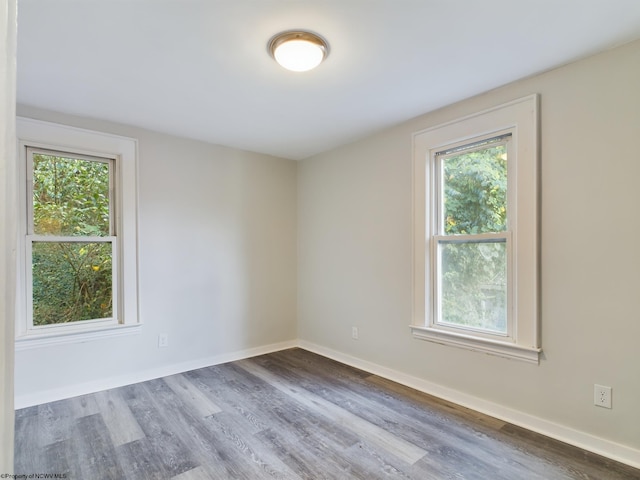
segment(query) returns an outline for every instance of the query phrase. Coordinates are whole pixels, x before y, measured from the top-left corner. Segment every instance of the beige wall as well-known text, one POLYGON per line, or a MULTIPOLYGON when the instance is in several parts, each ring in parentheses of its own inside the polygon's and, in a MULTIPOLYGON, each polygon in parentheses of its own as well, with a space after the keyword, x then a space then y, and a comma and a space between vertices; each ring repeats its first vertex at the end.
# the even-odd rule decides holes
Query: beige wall
POLYGON ((143 327, 140 335, 100 339, 85 343, 54 346, 16 352, 16 399, 20 406, 107 387, 227 359, 271 345, 294 341, 297 335, 296 324, 296 162, 222 147, 104 122, 81 119, 19 106, 18 115, 132 137, 139 140, 139 201, 138 220, 139 242, 139 307, 143 327), (169 347, 160 349, 156 341, 159 333, 169 333, 169 347))
POLYGON ((640 43, 636 42, 430 113, 356 143, 303 161, 299 169, 299 281, 298 330, 302 341, 427 382, 510 413, 519 412, 532 421, 539 418, 549 431, 557 424, 565 434, 575 429, 592 444, 604 438, 610 451, 618 443, 640 466, 640 295, 638 291, 640 263, 638 208, 640 201, 640 156, 638 142, 640 129, 640 43), (533 93, 541 94, 541 309, 543 358, 538 366, 413 339, 408 327, 411 321, 411 133, 533 93), (613 410, 593 406, 593 383, 613 386, 613 410), (351 340, 351 326, 359 326, 360 340, 351 340))
POLYGON ((15 173, 14 169, 15 147, 16 52, 16 0, 0 0, 0 66, 0 141, 0 291, 2 296, 0 302, 0 473, 13 472, 14 399, 13 395, 14 365, 14 321, 14 292, 16 225, 15 173))

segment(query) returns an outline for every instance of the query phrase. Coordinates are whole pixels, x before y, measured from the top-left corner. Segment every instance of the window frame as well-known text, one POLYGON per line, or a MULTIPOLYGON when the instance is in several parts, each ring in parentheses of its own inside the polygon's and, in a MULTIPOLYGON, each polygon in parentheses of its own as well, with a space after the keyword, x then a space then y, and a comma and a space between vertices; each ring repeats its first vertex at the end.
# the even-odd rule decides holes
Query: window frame
POLYGON ((539 272, 538 181, 539 146, 538 135, 538 95, 534 94, 469 116, 414 133, 413 142, 413 296, 411 331, 416 338, 538 364, 541 351, 539 325, 539 272), (508 155, 507 226, 508 241, 507 258, 508 312, 511 319, 507 335, 490 333, 462 327, 444 325, 437 322, 436 299, 438 284, 435 277, 438 267, 438 239, 443 237, 440 233, 439 200, 440 191, 437 153, 509 133, 511 137, 508 155))
POLYGON ((138 309, 137 262, 137 143, 135 139, 30 119, 17 117, 19 175, 20 203, 19 229, 18 302, 16 310, 16 350, 60 343, 72 343, 110 336, 117 336, 140 332, 141 324, 138 309), (86 320, 55 325, 33 326, 32 320, 31 273, 31 246, 35 238, 46 241, 88 241, 94 237, 78 237, 33 235, 31 229, 33 221, 32 202, 32 186, 27 185, 32 175, 32 160, 29 154, 29 149, 111 163, 110 207, 111 211, 110 236, 96 237, 100 243, 112 243, 113 295, 113 313, 111 318, 86 320))

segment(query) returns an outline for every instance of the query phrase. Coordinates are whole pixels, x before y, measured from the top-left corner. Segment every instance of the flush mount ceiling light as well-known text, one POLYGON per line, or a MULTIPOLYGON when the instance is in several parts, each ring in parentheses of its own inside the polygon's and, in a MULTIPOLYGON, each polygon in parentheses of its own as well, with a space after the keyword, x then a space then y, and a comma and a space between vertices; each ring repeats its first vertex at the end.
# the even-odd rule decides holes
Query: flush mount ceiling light
POLYGON ((306 31, 287 31, 278 34, 271 38, 268 44, 268 50, 272 57, 283 67, 289 70, 299 72, 307 71, 316 67, 328 56, 329 50, 328 43, 323 38, 316 34, 306 31))

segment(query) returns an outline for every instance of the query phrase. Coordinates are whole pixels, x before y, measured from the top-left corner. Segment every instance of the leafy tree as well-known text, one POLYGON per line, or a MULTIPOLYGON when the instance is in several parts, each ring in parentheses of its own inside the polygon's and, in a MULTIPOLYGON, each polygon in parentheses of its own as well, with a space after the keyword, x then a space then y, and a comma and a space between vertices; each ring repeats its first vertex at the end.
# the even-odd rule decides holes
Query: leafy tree
POLYGON ((507 169, 506 153, 504 145, 462 154, 449 158, 444 162, 445 229, 445 234, 473 234, 504 231, 506 227, 507 169))

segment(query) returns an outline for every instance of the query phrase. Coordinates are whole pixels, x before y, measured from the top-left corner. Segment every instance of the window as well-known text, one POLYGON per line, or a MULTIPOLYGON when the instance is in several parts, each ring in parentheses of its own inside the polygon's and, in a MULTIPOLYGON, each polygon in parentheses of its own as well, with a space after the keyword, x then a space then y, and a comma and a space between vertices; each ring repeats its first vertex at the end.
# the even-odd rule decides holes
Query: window
POLYGON ((25 119, 18 119, 19 151, 22 175, 22 189, 25 200, 22 215, 23 242, 21 242, 22 273, 21 304, 18 310, 17 347, 23 348, 45 344, 79 340, 134 331, 139 324, 137 309, 136 238, 136 188, 135 140, 25 119))
POLYGON ((27 257, 31 259, 31 268, 27 270, 27 289, 29 328, 36 328, 78 322, 113 322, 117 304, 117 271, 113 264, 117 251, 112 194, 113 159, 83 156, 27 147, 27 197, 31 199, 28 205, 28 221, 26 241, 27 257))
POLYGON ((412 333, 418 338, 536 363, 539 361, 538 290, 537 96, 531 96, 469 117, 417 133, 414 137, 414 295, 412 333))

